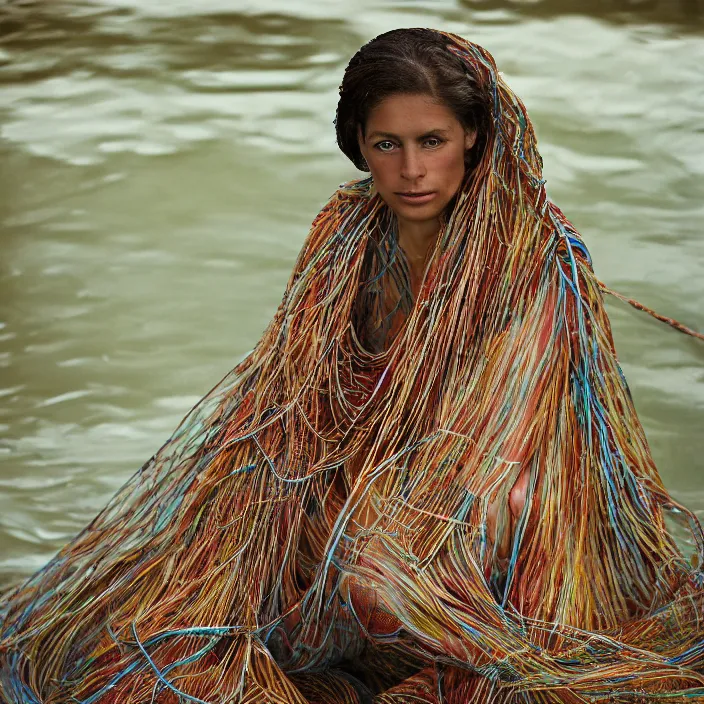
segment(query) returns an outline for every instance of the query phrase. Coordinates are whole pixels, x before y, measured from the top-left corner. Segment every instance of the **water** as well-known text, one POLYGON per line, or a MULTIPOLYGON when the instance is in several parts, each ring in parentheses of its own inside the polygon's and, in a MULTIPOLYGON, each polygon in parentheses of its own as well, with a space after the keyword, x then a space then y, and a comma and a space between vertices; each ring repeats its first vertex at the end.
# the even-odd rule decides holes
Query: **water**
MULTIPOLYGON (((0 582, 32 572, 86 523, 122 483, 166 439, 184 412, 254 345, 274 311, 311 219, 337 185, 357 174, 336 148, 333 127, 337 90, 346 61, 365 40, 396 26, 431 26, 457 32, 486 46, 528 107, 539 136, 550 193, 580 229, 592 251, 598 275, 611 286, 704 331, 704 239, 701 235, 704 194, 704 82, 704 6, 697 0, 396 1, 260 0, 256 2, 131 0, 10 2, 0 5, 0 582)), ((700 477, 704 452, 704 346, 614 302, 609 306, 620 356, 661 473, 673 493, 704 517, 704 485, 700 477)))

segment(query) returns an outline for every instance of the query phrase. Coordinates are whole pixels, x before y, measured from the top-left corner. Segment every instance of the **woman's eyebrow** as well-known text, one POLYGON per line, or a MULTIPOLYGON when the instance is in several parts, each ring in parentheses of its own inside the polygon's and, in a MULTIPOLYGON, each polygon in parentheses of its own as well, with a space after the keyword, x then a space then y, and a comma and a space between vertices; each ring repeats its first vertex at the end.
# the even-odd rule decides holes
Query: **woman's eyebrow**
MULTIPOLYGON (((382 137, 401 141, 401 137, 393 133, 382 131, 374 131, 367 136, 370 139, 378 137, 382 137)), ((443 135, 449 133, 450 129, 439 128, 432 129, 418 136, 417 139, 424 139, 438 134, 443 135)))

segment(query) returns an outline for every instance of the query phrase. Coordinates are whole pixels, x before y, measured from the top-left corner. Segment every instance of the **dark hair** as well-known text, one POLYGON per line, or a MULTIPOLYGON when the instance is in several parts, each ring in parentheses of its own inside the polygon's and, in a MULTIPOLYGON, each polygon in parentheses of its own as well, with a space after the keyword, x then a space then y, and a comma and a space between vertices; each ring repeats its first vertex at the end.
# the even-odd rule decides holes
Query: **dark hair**
POLYGON ((338 145, 343 153, 362 171, 369 170, 359 148, 358 129, 364 130, 370 111, 384 99, 394 94, 428 94, 451 109, 464 128, 478 131, 476 143, 468 154, 467 167, 473 167, 481 156, 486 140, 490 110, 488 93, 480 88, 477 76, 472 74, 465 63, 448 49, 451 40, 436 30, 420 29, 398 29, 383 33, 360 48, 350 61, 343 76, 335 121, 338 145))

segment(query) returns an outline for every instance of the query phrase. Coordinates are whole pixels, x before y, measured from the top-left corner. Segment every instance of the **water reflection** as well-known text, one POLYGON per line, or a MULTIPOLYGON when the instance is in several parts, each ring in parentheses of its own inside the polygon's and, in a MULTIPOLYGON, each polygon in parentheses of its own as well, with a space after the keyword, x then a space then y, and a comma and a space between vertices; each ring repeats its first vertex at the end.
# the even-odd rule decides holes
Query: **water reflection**
POLYGON ((490 12, 509 11, 512 21, 519 22, 527 18, 548 18, 569 15, 583 15, 622 24, 650 23, 671 24, 676 25, 679 31, 701 29, 704 18, 704 3, 700 0, 459 0, 461 5, 471 10, 481 10, 490 12))
POLYGON ((215 139, 226 130, 258 144, 274 139, 270 146, 288 150, 317 148, 310 138, 315 132, 302 128, 309 116, 315 117, 321 106, 315 95, 320 88, 326 88, 333 71, 362 39, 340 20, 321 20, 313 24, 291 15, 222 13, 171 18, 139 17, 128 11, 115 9, 87 15, 65 6, 17 6, 3 25, 8 59, 0 74, 5 108, 3 138, 24 144, 33 153, 82 165, 104 161, 104 155, 129 151, 148 156, 174 153, 187 145, 215 139), (266 94, 257 115, 247 114, 253 92, 266 94))

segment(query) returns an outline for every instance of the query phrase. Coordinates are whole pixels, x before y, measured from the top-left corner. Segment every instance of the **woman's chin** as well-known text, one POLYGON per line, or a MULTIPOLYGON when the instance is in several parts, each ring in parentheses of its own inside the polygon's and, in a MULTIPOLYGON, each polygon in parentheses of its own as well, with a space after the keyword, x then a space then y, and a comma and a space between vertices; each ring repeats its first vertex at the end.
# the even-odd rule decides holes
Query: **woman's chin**
POLYGON ((411 223, 415 223, 419 224, 424 222, 437 221, 444 209, 444 203, 442 208, 438 202, 432 201, 424 204, 412 205, 402 202, 396 201, 390 206, 399 219, 411 223))

